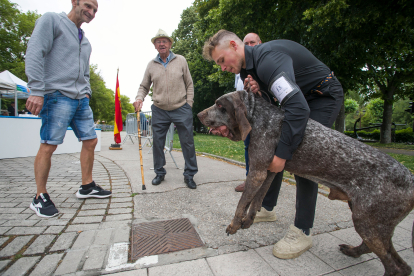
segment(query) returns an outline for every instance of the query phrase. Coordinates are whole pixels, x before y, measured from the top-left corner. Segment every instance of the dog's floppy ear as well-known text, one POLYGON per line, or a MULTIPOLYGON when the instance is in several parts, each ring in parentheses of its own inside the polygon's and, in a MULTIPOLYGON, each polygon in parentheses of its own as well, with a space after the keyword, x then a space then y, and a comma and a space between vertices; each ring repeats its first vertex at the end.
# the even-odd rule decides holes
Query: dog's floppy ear
POLYGON ((235 117, 239 127, 242 136, 242 140, 244 141, 251 130, 251 126, 246 116, 247 110, 245 105, 241 98, 242 97, 234 97, 233 100, 234 107, 235 113, 235 117))

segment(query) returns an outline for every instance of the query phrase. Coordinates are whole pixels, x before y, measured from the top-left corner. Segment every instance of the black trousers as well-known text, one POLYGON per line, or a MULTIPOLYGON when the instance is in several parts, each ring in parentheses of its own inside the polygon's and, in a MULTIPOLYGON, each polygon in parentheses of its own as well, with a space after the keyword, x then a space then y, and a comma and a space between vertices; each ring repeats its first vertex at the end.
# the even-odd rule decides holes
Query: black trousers
POLYGON ((153 150, 154 172, 158 175, 165 175, 166 171, 163 167, 166 163, 164 151, 164 147, 167 133, 171 123, 174 123, 177 129, 183 154, 185 160, 184 177, 188 179, 193 177, 198 171, 193 135, 193 119, 191 106, 187 103, 180 107, 171 111, 162 110, 154 105, 151 106, 152 112, 153 143, 153 150))
MULTIPOLYGON (((307 95, 305 97, 308 103, 310 110, 310 118, 330 128, 333 124, 341 108, 343 101, 343 90, 341 84, 334 76, 323 88, 318 90, 323 93, 322 95, 315 93, 307 95)), ((318 190, 318 184, 312 181, 295 175, 296 185, 296 212, 294 225, 298 228, 303 229, 313 228, 318 190)), ((283 171, 276 175, 262 203, 262 207, 268 210, 272 210, 276 206, 283 177, 283 171)))

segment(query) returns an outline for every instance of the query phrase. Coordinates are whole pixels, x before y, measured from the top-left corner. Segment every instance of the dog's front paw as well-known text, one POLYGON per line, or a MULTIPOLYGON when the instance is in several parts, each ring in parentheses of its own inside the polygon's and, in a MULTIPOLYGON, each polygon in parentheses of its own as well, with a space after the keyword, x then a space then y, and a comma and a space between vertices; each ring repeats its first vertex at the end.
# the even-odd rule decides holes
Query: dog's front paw
POLYGON ((247 229, 253 224, 254 220, 255 214, 248 214, 247 216, 242 219, 242 221, 241 228, 243 229, 247 229))
POLYGON ((233 222, 226 228, 226 232, 229 236, 229 234, 234 234, 236 233, 239 228, 240 230, 241 224, 239 223, 237 224, 233 222))

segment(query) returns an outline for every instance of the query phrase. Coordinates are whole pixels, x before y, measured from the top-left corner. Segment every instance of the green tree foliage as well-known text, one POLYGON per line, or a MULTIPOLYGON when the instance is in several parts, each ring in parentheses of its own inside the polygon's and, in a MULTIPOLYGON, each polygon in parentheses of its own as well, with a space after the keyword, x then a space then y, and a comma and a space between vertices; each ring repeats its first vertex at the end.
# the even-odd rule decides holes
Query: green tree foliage
MULTIPOLYGON (((107 124, 114 124, 115 100, 115 95, 114 91, 106 87, 106 85, 98 69, 97 65, 90 65, 90 82, 92 93, 92 97, 90 101, 90 106, 93 112, 94 120, 96 122, 100 122, 104 121, 106 125, 107 124)), ((130 98, 126 96, 121 94, 122 121, 125 121, 127 113, 134 113, 134 107, 130 102, 130 98)))
MULTIPOLYGON (((187 41, 182 46, 187 49, 186 53, 200 56, 203 42, 220 29, 226 29, 234 32, 242 39, 248 32, 257 32, 264 42, 275 39, 289 39, 300 43, 306 47, 318 58, 330 67, 341 82, 345 91, 352 90, 361 91, 365 98, 381 97, 384 101, 383 125, 381 142, 386 143, 390 141, 390 133, 393 101, 413 95, 413 62, 414 6, 409 0, 391 1, 365 0, 334 0, 330 1, 310 0, 280 0, 276 1, 264 0, 241 1, 237 0, 196 0, 191 8, 183 13, 182 20, 175 34, 181 39, 187 41)), ((194 81, 204 88, 203 94, 208 95, 208 99, 195 99, 210 101, 213 95, 204 90, 215 89, 215 93, 220 94, 231 90, 234 78, 212 66, 195 57, 198 62, 190 70, 197 69, 199 74, 193 74, 194 81)))
POLYGON ((366 107, 366 112, 363 118, 362 119, 363 124, 365 125, 381 123, 384 107, 384 102, 385 101, 380 98, 374 98, 369 101, 366 107))
POLYGON ((96 122, 101 121, 99 122, 105 121, 106 124, 113 124, 115 107, 114 100, 114 94, 113 90, 106 88, 105 83, 103 79, 98 70, 97 65, 90 65, 90 82, 92 93, 92 97, 90 101, 90 106, 93 112, 94 120, 96 122))
POLYGON ((316 45, 320 43, 320 49, 331 49, 343 62, 337 59, 339 65, 349 68, 350 74, 347 79, 354 79, 365 86, 365 94, 370 97, 381 97, 384 101, 382 118, 381 143, 389 143, 391 139, 392 106, 396 99, 412 94, 412 90, 408 88, 407 84, 412 83, 414 75, 413 69, 413 48, 414 21, 412 15, 414 11, 414 7, 410 1, 406 0, 397 1, 355 0, 336 0, 327 2, 306 11, 305 18, 312 21, 308 28, 315 36, 310 36, 310 43, 316 45), (356 72, 355 69, 363 69, 356 72))
POLYGON ((205 61, 201 54, 204 42, 207 37, 205 20, 201 18, 195 5, 184 10, 181 16, 181 20, 177 29, 173 32, 172 36, 175 42, 172 49, 173 52, 182 55, 187 59, 194 84, 194 92, 195 90, 193 110, 194 123, 196 130, 200 130, 201 124, 196 116, 197 113, 214 104, 215 100, 222 95, 227 92, 233 91, 234 75, 226 73, 227 80, 219 80, 216 76, 220 69, 214 66, 212 62, 205 61))
POLYGON ((33 31, 35 23, 35 21, 41 16, 35 12, 28 11, 27 13, 20 12, 16 4, 12 3, 8 0, 0 0, 0 71, 8 70, 15 75, 23 80, 27 81, 27 78, 25 74, 25 64, 24 62, 28 39, 33 31))
POLYGON ((345 107, 345 113, 347 114, 356 112, 356 110, 357 110, 359 106, 357 102, 358 101, 356 101, 352 99, 348 98, 349 99, 346 99, 344 103, 345 107))
POLYGON ((133 106, 130 102, 130 98, 128 96, 122 95, 121 96, 121 100, 120 98, 122 110, 122 121, 124 122, 128 113, 134 113, 135 111, 134 107, 133 106))
POLYGON ((409 106, 409 102, 412 102, 412 100, 406 99, 400 99, 394 103, 393 116, 393 121, 397 124, 405 124, 404 128, 410 127, 413 128, 414 119, 414 114, 409 113, 405 111, 409 106))

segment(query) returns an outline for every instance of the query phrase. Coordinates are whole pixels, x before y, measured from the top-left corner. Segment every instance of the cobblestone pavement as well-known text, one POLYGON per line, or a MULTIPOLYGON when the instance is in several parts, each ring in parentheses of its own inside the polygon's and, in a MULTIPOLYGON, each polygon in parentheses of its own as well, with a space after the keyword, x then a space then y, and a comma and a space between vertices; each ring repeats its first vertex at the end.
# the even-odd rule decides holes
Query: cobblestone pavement
POLYGON ((111 246, 115 243, 129 242, 130 229, 133 213, 133 203, 131 195, 131 186, 127 177, 122 169, 112 161, 98 155, 95 156, 93 175, 95 182, 113 193, 112 198, 102 199, 89 199, 83 200, 76 198, 75 194, 81 183, 81 178, 79 154, 53 155, 51 169, 47 186, 48 192, 60 213, 58 217, 46 219, 38 217, 29 207, 30 203, 36 192, 36 188, 33 169, 34 157, 0 160, 0 274, 13 276, 20 275, 55 275, 74 274, 81 270, 83 275, 97 275, 105 267, 108 253, 111 246))

